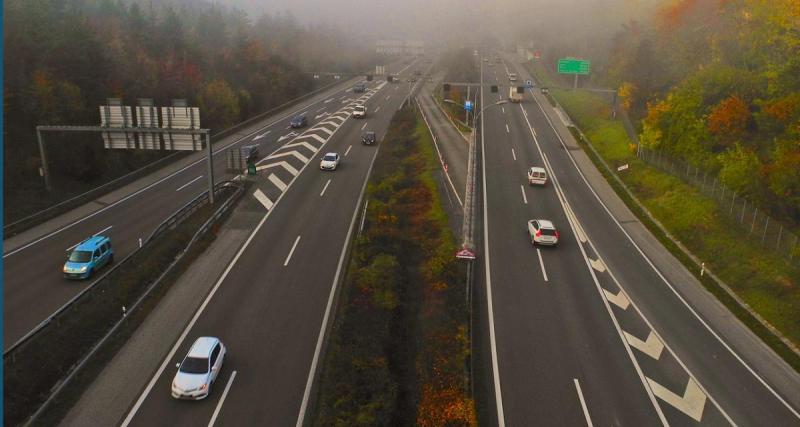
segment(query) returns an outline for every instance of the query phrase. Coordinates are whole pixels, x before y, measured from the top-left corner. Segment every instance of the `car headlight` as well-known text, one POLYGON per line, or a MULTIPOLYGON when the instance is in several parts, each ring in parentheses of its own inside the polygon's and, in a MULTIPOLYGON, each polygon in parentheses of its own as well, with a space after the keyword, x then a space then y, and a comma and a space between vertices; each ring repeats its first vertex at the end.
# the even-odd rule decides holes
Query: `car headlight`
POLYGON ((208 383, 205 383, 201 385, 198 389, 198 390, 202 391, 207 389, 208 385, 208 383))
POLYGON ((86 272, 87 268, 87 266, 83 266, 78 270, 81 274, 82 273, 86 272))
POLYGON ((63 268, 63 272, 65 273, 69 272, 69 269, 66 264, 65 266, 64 264, 63 268))

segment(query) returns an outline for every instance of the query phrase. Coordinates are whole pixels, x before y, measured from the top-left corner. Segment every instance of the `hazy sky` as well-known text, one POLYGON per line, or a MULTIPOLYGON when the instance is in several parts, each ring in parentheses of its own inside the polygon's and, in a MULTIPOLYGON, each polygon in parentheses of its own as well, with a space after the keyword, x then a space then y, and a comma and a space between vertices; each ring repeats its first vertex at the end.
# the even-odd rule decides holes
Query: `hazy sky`
POLYGON ((248 12, 254 18, 265 12, 272 14, 289 11, 302 23, 330 23, 351 33, 382 38, 437 38, 445 34, 454 34, 481 30, 496 33, 508 33, 516 29, 534 26, 552 26, 566 31, 579 32, 604 31, 613 32, 620 23, 627 21, 632 17, 643 15, 650 6, 667 0, 223 0, 219 3, 236 6, 248 12))

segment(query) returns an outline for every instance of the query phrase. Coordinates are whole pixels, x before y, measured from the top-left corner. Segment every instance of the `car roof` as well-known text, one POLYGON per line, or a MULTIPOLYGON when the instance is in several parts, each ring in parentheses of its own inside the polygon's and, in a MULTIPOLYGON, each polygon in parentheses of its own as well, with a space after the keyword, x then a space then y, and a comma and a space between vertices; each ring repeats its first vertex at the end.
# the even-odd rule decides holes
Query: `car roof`
POLYGON ((328 156, 337 156, 339 155, 335 152, 329 152, 325 154, 326 158, 328 156))
POLYGON ((537 172, 545 172, 545 169, 541 167, 532 167, 531 166, 530 171, 537 172))
POLYGON ((97 235, 89 238, 82 242, 77 246, 75 250, 80 250, 93 251, 102 244, 110 239, 104 236, 97 235))
POLYGON ((214 337, 200 337, 196 339, 189 352, 186 357, 192 357, 203 358, 208 357, 214 347, 220 340, 214 337))
POLYGON ((366 131, 366 135, 373 135, 373 136, 375 135, 375 131, 366 131))
POLYGON ((298 115, 293 118, 293 120, 295 120, 302 119, 306 117, 305 114, 301 114, 303 115, 298 115))
POLYGON ((549 220, 541 219, 537 219, 533 221, 537 221, 539 224, 541 229, 542 228, 555 229, 555 227, 553 223, 549 220))

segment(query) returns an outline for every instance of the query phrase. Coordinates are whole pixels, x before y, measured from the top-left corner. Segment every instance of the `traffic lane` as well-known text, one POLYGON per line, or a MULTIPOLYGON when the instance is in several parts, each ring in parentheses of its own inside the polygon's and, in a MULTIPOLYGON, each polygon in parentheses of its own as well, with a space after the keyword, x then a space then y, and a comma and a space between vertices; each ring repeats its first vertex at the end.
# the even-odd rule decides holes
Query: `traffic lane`
MULTIPOLYGON (((499 151, 487 151, 487 197, 491 207, 489 215, 489 235, 492 266, 492 283, 496 283, 495 305, 499 366, 507 422, 511 425, 524 424, 524 420, 574 417, 572 424, 585 423, 573 381, 578 378, 586 395, 591 396, 586 402, 593 419, 633 425, 657 424, 659 420, 641 380, 637 375, 599 297, 580 250, 552 187, 537 188, 536 202, 526 206, 513 191, 523 179, 524 168, 499 151), (559 225, 561 243, 556 247, 531 247, 525 221, 532 218, 546 218, 559 225), (543 395, 561 404, 544 402, 540 408, 531 408, 530 401, 541 401, 543 395), (492 169, 517 173, 491 174, 492 169), (527 320, 530 324, 530 330, 521 329, 527 320)), ((498 123, 493 134, 498 138, 505 130, 505 123, 498 123)), ((522 161, 535 162, 522 150, 522 161)), ((492 115, 487 115, 485 122, 492 122, 492 115)), ((524 145, 520 134, 518 144, 524 145)))
MULTIPOLYGON (((228 347, 236 362, 231 368, 239 372, 235 386, 231 390, 220 416, 222 425, 230 418, 251 420, 260 424, 277 425, 291 424, 296 420, 322 316, 343 241, 374 147, 358 147, 336 172, 321 172, 313 164, 297 178, 295 191, 288 190, 243 255, 188 336, 195 337, 205 334, 218 334, 228 347), (328 179, 332 179, 332 183, 323 198, 318 193, 328 179), (286 265, 287 257, 298 236, 302 236, 286 265)), ((159 395, 151 393, 135 419, 135 425, 147 425, 157 421, 166 414, 179 422, 204 422, 210 418, 211 407, 186 412, 175 406, 167 394, 159 395)), ((355 136, 351 126, 350 132, 333 136, 340 145, 324 147, 331 150, 339 149, 355 136)), ((173 372, 159 378, 155 391, 168 388, 173 372)), ((178 355, 186 354, 189 344, 183 343, 178 355)))
MULTIPOLYGON (((9 344, 15 342, 90 284, 93 280, 66 282, 61 275, 67 247, 83 240, 110 225, 116 226, 109 235, 112 239, 116 260, 122 260, 138 247, 138 240, 147 238, 154 229, 164 220, 194 198, 207 191, 207 161, 200 161, 187 167, 179 173, 139 195, 118 203, 94 219, 78 224, 6 258, 4 296, 6 310, 4 316, 4 343, 9 344), (204 177, 184 187, 189 182, 199 176, 204 177)), ((292 116, 312 107, 305 106, 277 120, 244 138, 225 147, 234 149, 252 142, 258 136, 270 131, 269 138, 262 137, 257 140, 266 154, 282 146, 286 141, 280 139, 279 131, 284 130, 292 116)), ((224 149, 216 148, 214 159, 214 168, 217 182, 232 178, 232 174, 225 172, 226 163, 224 149)), ((323 97, 313 105, 324 104, 326 109, 335 110, 342 108, 340 103, 324 103, 327 98, 323 97)), ((349 85, 334 90, 334 95, 347 94, 353 87, 349 85)), ((101 275, 106 269, 97 272, 101 275)))
MULTIPOLYGON (((608 265, 626 291, 670 347, 724 410, 738 423, 772 421, 777 424, 797 422, 798 418, 782 403, 754 376, 707 330, 666 285, 607 214, 596 215, 603 208, 583 181, 538 107, 527 111, 532 121, 551 143, 541 144, 554 166, 559 170, 559 176, 577 215, 608 265)), ((795 372, 778 366, 777 372, 786 374, 777 377, 777 384, 781 385, 780 395, 786 400, 797 401, 797 394, 787 391, 800 389, 800 383, 795 372)), ((745 359, 750 366, 759 366, 765 359, 774 361, 769 364, 784 365, 768 350, 756 353, 763 359, 749 358, 754 354, 737 347, 736 353, 745 359)), ((730 323, 730 313, 720 308, 718 316, 704 316, 704 321, 730 323)), ((756 350, 762 350, 763 344, 756 342, 756 350)), ((703 302, 718 306, 716 300, 703 302)), ((701 292, 701 296, 713 299, 710 295, 701 292)))

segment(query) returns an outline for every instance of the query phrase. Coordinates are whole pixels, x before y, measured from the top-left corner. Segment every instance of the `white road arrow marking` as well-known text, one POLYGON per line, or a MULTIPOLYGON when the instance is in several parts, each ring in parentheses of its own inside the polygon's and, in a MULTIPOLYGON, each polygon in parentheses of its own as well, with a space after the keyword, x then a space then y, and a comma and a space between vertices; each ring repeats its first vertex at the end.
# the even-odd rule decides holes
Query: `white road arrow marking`
POLYGON ((624 331, 623 332, 627 341, 631 347, 635 348, 656 360, 659 360, 661 354, 664 348, 663 344, 657 336, 651 330, 646 341, 646 342, 624 331))
POLYGON ((256 199, 264 205, 267 210, 270 210, 274 205, 274 203, 259 189, 257 189, 253 194, 256 199))
POLYGON ((274 174, 270 174, 268 178, 270 181, 277 186, 282 193, 286 190, 287 186, 281 179, 274 174))
POLYGON ((280 142, 286 139, 291 138, 292 138, 298 135, 296 132, 293 131, 288 134, 282 136, 278 138, 278 142, 280 142))
POLYGON ((287 162, 282 160, 281 162, 271 163, 266 165, 258 166, 256 171, 259 171, 273 167, 282 167, 292 174, 294 176, 298 175, 299 171, 287 162))
POLYGON ((276 158, 289 156, 293 156, 298 159, 304 163, 307 163, 309 159, 301 154, 297 151, 296 150, 292 150, 292 151, 285 152, 277 154, 272 155, 268 158, 271 160, 276 158))
POLYGON ((303 146, 304 147, 315 153, 319 150, 315 147, 307 142, 303 141, 299 141, 297 142, 291 143, 284 146, 284 148, 299 146, 303 146))
POLYGON ((651 379, 646 377, 654 395, 681 411, 698 422, 701 421, 706 400, 706 396, 697 384, 690 378, 683 396, 679 396, 672 392, 651 379))
POLYGON ((630 303, 629 299, 628 299, 623 290, 620 289, 619 293, 615 295, 608 291, 604 289, 602 289, 608 301, 625 310, 626 310, 630 303))
POLYGON ((260 139, 264 137, 272 131, 270 130, 268 130, 268 131, 253 138, 254 141, 260 139))
POLYGON ((596 260, 589 258, 590 263, 592 267, 593 268, 597 271, 601 273, 605 272, 606 268, 602 260, 599 258, 596 260))
POLYGON ((330 115, 330 113, 328 112, 324 112, 315 116, 315 120, 317 120, 323 117, 330 115))

